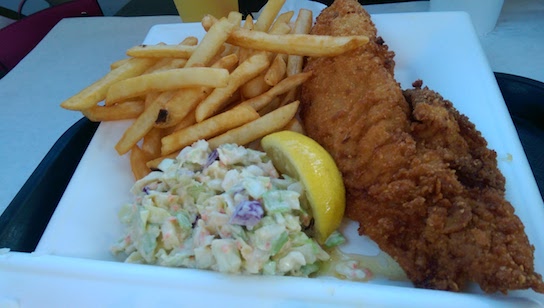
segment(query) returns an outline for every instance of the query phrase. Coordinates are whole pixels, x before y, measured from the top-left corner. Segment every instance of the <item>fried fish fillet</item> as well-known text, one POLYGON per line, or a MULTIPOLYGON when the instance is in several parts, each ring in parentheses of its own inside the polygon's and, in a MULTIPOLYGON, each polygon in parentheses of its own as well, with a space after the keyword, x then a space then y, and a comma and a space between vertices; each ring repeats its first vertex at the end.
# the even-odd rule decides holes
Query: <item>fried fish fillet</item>
POLYGON ((468 119, 457 112, 450 103, 431 90, 418 88, 403 92, 393 76, 394 67, 393 54, 379 37, 368 13, 354 0, 337 0, 319 15, 311 33, 323 35, 368 35, 370 43, 358 49, 336 57, 309 59, 304 70, 313 72, 312 77, 303 85, 301 95, 302 107, 300 115, 307 133, 331 153, 343 175, 347 193, 346 216, 360 223, 359 233, 367 235, 398 262, 416 287, 460 291, 471 281, 478 283, 485 292, 492 292, 531 288, 538 292, 544 292, 544 284, 540 275, 534 271, 534 248, 527 239, 522 222, 514 213, 513 207, 504 197, 504 178, 497 167, 496 153, 488 148, 485 140, 468 119))

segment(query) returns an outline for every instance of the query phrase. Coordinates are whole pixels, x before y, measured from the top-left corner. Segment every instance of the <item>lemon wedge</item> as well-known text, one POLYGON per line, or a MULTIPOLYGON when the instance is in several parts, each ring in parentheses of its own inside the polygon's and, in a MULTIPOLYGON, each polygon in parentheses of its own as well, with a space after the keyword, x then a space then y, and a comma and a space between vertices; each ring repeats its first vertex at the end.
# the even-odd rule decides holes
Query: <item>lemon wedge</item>
POLYGON ((304 187, 305 192, 314 220, 314 236, 319 243, 323 243, 340 225, 345 211, 345 188, 343 183, 342 176, 330 154, 314 140, 304 135, 291 131, 281 131, 265 136, 261 141, 261 145, 271 159, 275 167, 282 173, 299 180, 304 187))

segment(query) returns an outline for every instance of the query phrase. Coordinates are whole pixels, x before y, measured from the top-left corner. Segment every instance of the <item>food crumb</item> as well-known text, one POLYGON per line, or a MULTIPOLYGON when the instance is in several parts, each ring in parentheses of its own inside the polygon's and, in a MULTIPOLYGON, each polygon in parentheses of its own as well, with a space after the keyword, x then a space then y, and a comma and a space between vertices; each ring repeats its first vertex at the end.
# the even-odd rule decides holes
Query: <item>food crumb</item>
POLYGON ((502 157, 501 159, 502 161, 511 162, 513 161, 513 155, 509 153, 507 153, 506 156, 502 157))

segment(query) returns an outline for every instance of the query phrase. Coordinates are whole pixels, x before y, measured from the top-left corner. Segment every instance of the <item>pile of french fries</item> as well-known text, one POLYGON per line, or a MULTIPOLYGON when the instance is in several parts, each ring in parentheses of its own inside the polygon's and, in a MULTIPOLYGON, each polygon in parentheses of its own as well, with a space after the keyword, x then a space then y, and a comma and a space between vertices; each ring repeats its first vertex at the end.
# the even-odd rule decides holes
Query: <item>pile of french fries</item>
POLYGON ((226 17, 218 19, 210 15, 203 17, 202 26, 207 31, 202 40, 189 36, 177 45, 156 44, 136 46, 127 50, 127 58, 113 63, 109 73, 61 104, 63 108, 80 111, 92 121, 107 121, 135 119, 114 148, 121 156, 129 152, 132 171, 136 179, 144 177, 166 157, 175 157, 181 149, 201 139, 206 139, 213 149, 226 142, 246 145, 270 133, 285 129, 302 131, 302 127, 295 116, 299 105, 297 98, 298 87, 311 76, 302 72, 304 57, 334 56, 356 48, 368 42, 368 38, 364 36, 351 36, 341 37, 309 35, 313 20, 312 11, 302 9, 293 23, 294 11, 278 14, 285 0, 269 0, 263 9, 259 18, 255 22, 250 15, 243 21, 240 12, 232 12, 226 17))

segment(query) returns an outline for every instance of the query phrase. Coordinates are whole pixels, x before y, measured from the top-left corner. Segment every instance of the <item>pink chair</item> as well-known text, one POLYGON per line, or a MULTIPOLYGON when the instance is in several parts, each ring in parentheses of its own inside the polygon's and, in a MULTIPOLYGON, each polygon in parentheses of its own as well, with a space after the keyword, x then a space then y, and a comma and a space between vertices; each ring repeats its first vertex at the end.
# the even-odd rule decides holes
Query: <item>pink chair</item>
POLYGON ((95 16, 103 16, 102 10, 96 0, 75 0, 52 7, 43 10, 23 18, 1 29, 0 30, 0 71, 3 70, 7 73, 21 61, 45 36, 61 19, 68 17, 95 16))

